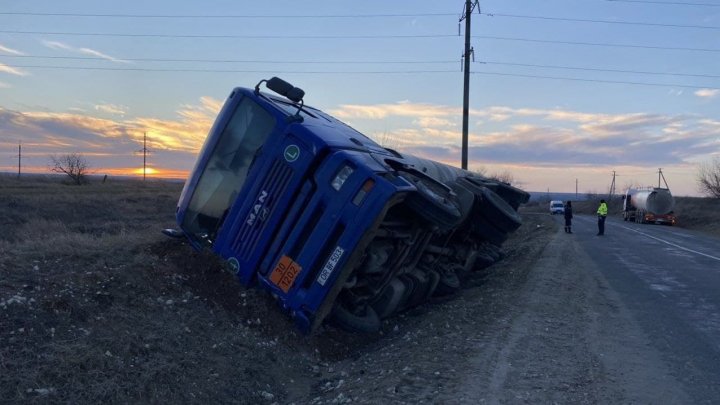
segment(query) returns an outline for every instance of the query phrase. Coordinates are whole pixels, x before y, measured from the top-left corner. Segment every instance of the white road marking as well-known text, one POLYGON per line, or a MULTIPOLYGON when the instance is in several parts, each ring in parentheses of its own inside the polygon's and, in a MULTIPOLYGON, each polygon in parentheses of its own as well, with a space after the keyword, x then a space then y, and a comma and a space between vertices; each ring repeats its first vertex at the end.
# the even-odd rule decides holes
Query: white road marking
POLYGON ((620 226, 623 228, 640 234, 647 237, 658 241, 677 248, 680 249, 718 261, 720 261, 720 257, 718 257, 707 254, 687 248, 665 240, 631 228, 624 226, 620 226))

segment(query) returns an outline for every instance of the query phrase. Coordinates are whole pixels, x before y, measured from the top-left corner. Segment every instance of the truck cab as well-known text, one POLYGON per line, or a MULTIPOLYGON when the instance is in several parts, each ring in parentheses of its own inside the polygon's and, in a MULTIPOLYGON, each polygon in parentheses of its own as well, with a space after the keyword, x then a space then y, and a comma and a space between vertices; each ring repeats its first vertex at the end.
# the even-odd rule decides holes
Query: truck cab
POLYGON ((178 225, 196 250, 209 249, 226 260, 227 267, 243 284, 268 290, 304 333, 313 331, 328 317, 347 329, 369 331, 379 329, 380 319, 427 300, 433 293, 459 288, 458 273, 472 266, 480 246, 491 243, 499 244, 521 224, 515 209, 529 197, 523 190, 432 161, 407 156, 382 147, 354 129, 319 110, 304 105, 303 91, 275 77, 250 88, 235 88, 228 97, 209 134, 181 194, 176 213, 178 225), (475 235, 473 241, 447 247, 459 235, 475 235), (260 92, 262 83, 278 94, 260 92), (494 214, 483 215, 482 204, 494 214), (484 225, 470 223, 473 218, 484 225))

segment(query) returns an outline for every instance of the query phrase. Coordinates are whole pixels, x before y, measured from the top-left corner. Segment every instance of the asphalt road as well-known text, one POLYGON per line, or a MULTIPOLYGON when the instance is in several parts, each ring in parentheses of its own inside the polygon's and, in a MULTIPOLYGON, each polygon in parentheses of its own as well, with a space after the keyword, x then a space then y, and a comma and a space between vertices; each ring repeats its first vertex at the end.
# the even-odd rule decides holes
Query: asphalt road
POLYGON ((648 362, 648 367, 660 367, 667 370, 667 384, 676 385, 692 403, 720 403, 720 239, 675 227, 624 222, 617 218, 607 218, 605 236, 597 236, 597 222, 595 217, 577 215, 573 222, 573 235, 569 235, 591 259, 640 330, 650 352, 657 354, 659 362, 648 362))

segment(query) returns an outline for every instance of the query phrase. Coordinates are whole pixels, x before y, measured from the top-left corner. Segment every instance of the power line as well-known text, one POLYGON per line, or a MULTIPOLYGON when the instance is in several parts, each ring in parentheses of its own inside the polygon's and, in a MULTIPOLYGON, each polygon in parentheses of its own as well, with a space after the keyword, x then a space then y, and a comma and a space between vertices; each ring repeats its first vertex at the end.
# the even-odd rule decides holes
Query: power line
POLYGON ((635 3, 653 4, 664 5, 671 5, 676 6, 674 5, 687 6, 699 6, 716 7, 720 7, 720 4, 708 3, 681 2, 667 2, 663 1, 643 0, 604 0, 610 2, 635 3))
MULTIPOLYGON (((457 60, 399 61, 367 61, 367 60, 323 61, 261 60, 205 59, 175 59, 153 58, 130 58, 118 57, 117 60, 130 61, 171 62, 201 62, 224 63, 284 63, 307 64, 341 64, 345 63, 364 64, 426 64, 457 63, 457 60)), ((674 51, 708 52, 713 53, 720 53, 720 49, 660 46, 631 44, 603 43, 589 42, 546 40, 527 38, 513 37, 479 36, 476 35, 472 38, 507 41, 585 46, 612 47, 623 48, 674 51)), ((0 54, 0 57, 11 58, 22 58, 84 60, 107 60, 106 58, 98 57, 66 56, 36 55, 6 55, 0 54)))
POLYGON ((588 46, 614 47, 625 48, 648 49, 660 50, 681 51, 708 52, 720 52, 720 49, 706 48, 674 47, 631 44, 602 43, 594 42, 561 41, 557 40, 544 40, 528 38, 508 37, 486 36, 473 36, 473 38, 523 42, 540 43, 562 44, 588 46))
POLYGON ((153 14, 109 14, 105 13, 101 14, 85 13, 50 13, 28 12, 0 12, 0 15, 25 16, 58 17, 83 17, 97 18, 101 17, 108 18, 130 18, 185 19, 195 18, 200 19, 276 19, 280 18, 305 19, 336 19, 359 18, 394 18, 417 17, 433 17, 456 16, 458 14, 450 13, 428 13, 394 14, 390 13, 382 14, 341 14, 319 15, 279 15, 275 14, 269 15, 213 15, 193 14, 175 15, 153 14))
POLYGON ((597 19, 582 19, 558 17, 521 15, 511 14, 487 13, 483 13, 481 14, 490 17, 501 17, 525 19, 574 22, 593 23, 613 24, 628 25, 649 26, 658 27, 681 28, 703 29, 720 30, 719 26, 686 25, 678 24, 656 23, 652 23, 633 21, 603 20, 597 19))
POLYGON ((89 33, 75 32, 31 31, 9 30, 0 30, 0 33, 26 35, 55 35, 78 36, 95 36, 118 37, 147 37, 180 38, 241 39, 393 39, 436 38, 458 37, 454 34, 436 34, 414 35, 251 35, 229 34, 156 34, 134 33, 109 33, 87 32, 89 33))
POLYGON ((595 68, 554 65, 531 64, 488 61, 487 61, 479 61, 476 63, 491 65, 514 66, 525 67, 546 68, 585 71, 591 71, 615 73, 625 73, 650 75, 673 76, 687 77, 710 78, 720 78, 720 75, 700 74, 669 73, 663 72, 643 71, 612 69, 595 68))
MULTIPOLYGON (((259 70, 205 69, 173 69, 118 67, 90 67, 68 66, 30 65, 6 65, 15 68, 28 68, 72 70, 117 71, 165 72, 215 73, 252 73, 295 74, 417 74, 440 73, 457 73, 457 70, 413 70, 383 71, 349 71, 345 70, 327 71, 279 71, 259 70)), ((640 85, 647 86, 674 87, 701 89, 714 88, 711 86, 700 86, 671 83, 662 83, 642 82, 589 79, 555 76, 548 76, 493 72, 481 72, 475 71, 471 74, 491 75, 528 78, 562 80, 616 84, 640 85)))
POLYGON ((457 73, 457 70, 426 70, 382 71, 288 71, 266 70, 247 70, 225 69, 203 69, 181 68, 176 69, 156 68, 115 67, 97 67, 75 66, 30 65, 5 65, 14 68, 28 68, 70 70, 86 70, 109 71, 130 71, 153 72, 169 72, 232 73, 263 73, 286 74, 355 74, 400 74, 423 73, 457 73))
MULTIPOLYGON (((5 30, 0 30, 1 33, 28 35, 57 35, 80 36, 139 37, 180 38, 221 39, 394 39, 433 38, 457 38, 456 34, 401 35, 365 35, 301 36, 290 35, 286 36, 256 35, 223 35, 159 34, 135 34, 113 33, 93 33, 26 31, 5 30)), ((648 49, 676 51, 685 51, 719 53, 720 49, 710 48, 677 47, 629 44, 550 40, 543 40, 530 38, 489 36, 475 35, 471 38, 536 43, 543 43, 588 46, 614 47, 621 48, 648 49)), ((4 57, 23 57, 26 55, 0 55, 4 57)), ((69 59, 72 57, 63 57, 69 59)))
POLYGON ((619 81, 609 80, 593 79, 573 78, 567 77, 549 76, 531 75, 495 72, 481 72, 475 71, 471 74, 493 75, 500 76, 517 77, 539 79, 565 80, 570 81, 575 81, 599 83, 616 84, 639 85, 645 86, 668 87, 676 87, 696 89, 704 89, 713 88, 710 86, 699 86, 679 84, 667 83, 636 82, 628 81, 619 81))
MULTIPOLYGON (((332 60, 316 61, 298 60, 254 60, 232 59, 190 59, 158 58, 133 58, 117 57, 116 60, 135 62, 197 62, 220 63, 247 63, 258 64, 262 63, 273 64, 440 64, 451 63, 456 64, 458 60, 439 60, 417 61, 388 61, 348 60, 342 61, 332 60)), ((108 59, 100 57, 70 56, 32 55, 0 55, 0 57, 38 59, 54 59, 77 60, 87 60, 108 61, 108 59)))
MULTIPOLYGON (((238 63, 261 64, 333 64, 337 65, 344 64, 444 64, 457 63, 457 61, 326 61, 285 61, 263 60, 227 60, 205 59, 176 59, 146 58, 118 58, 119 60, 128 61, 176 62, 238 63)), ((720 78, 720 75, 704 74, 696 74, 671 72, 644 71, 557 65, 552 65, 490 61, 478 61, 474 63, 489 65, 526 67, 569 70, 637 74, 665 76, 708 78, 720 78)), ((124 68, 107 68, 76 66, 26 65, 7 65, 14 68, 37 68, 116 70, 178 71, 219 72, 253 73, 258 71, 210 69, 190 69, 134 68, 130 67, 124 68)), ((35 58, 108 61, 107 59, 98 57, 75 57, 20 55, 0 55, 0 57, 16 57, 35 58)), ((426 73, 453 72, 455 70, 429 71, 424 69, 410 72, 426 73)), ((388 73, 386 71, 376 73, 388 73)))

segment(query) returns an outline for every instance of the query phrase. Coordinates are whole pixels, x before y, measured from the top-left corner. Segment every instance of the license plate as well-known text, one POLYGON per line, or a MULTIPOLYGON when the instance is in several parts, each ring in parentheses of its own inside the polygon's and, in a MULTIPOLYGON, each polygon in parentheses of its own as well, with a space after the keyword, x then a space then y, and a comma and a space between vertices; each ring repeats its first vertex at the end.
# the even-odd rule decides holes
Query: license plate
POLYGON ((270 281, 280 288, 283 292, 287 293, 293 284, 297 276, 301 271, 302 269, 300 265, 287 256, 282 256, 273 270, 270 276, 270 281))

